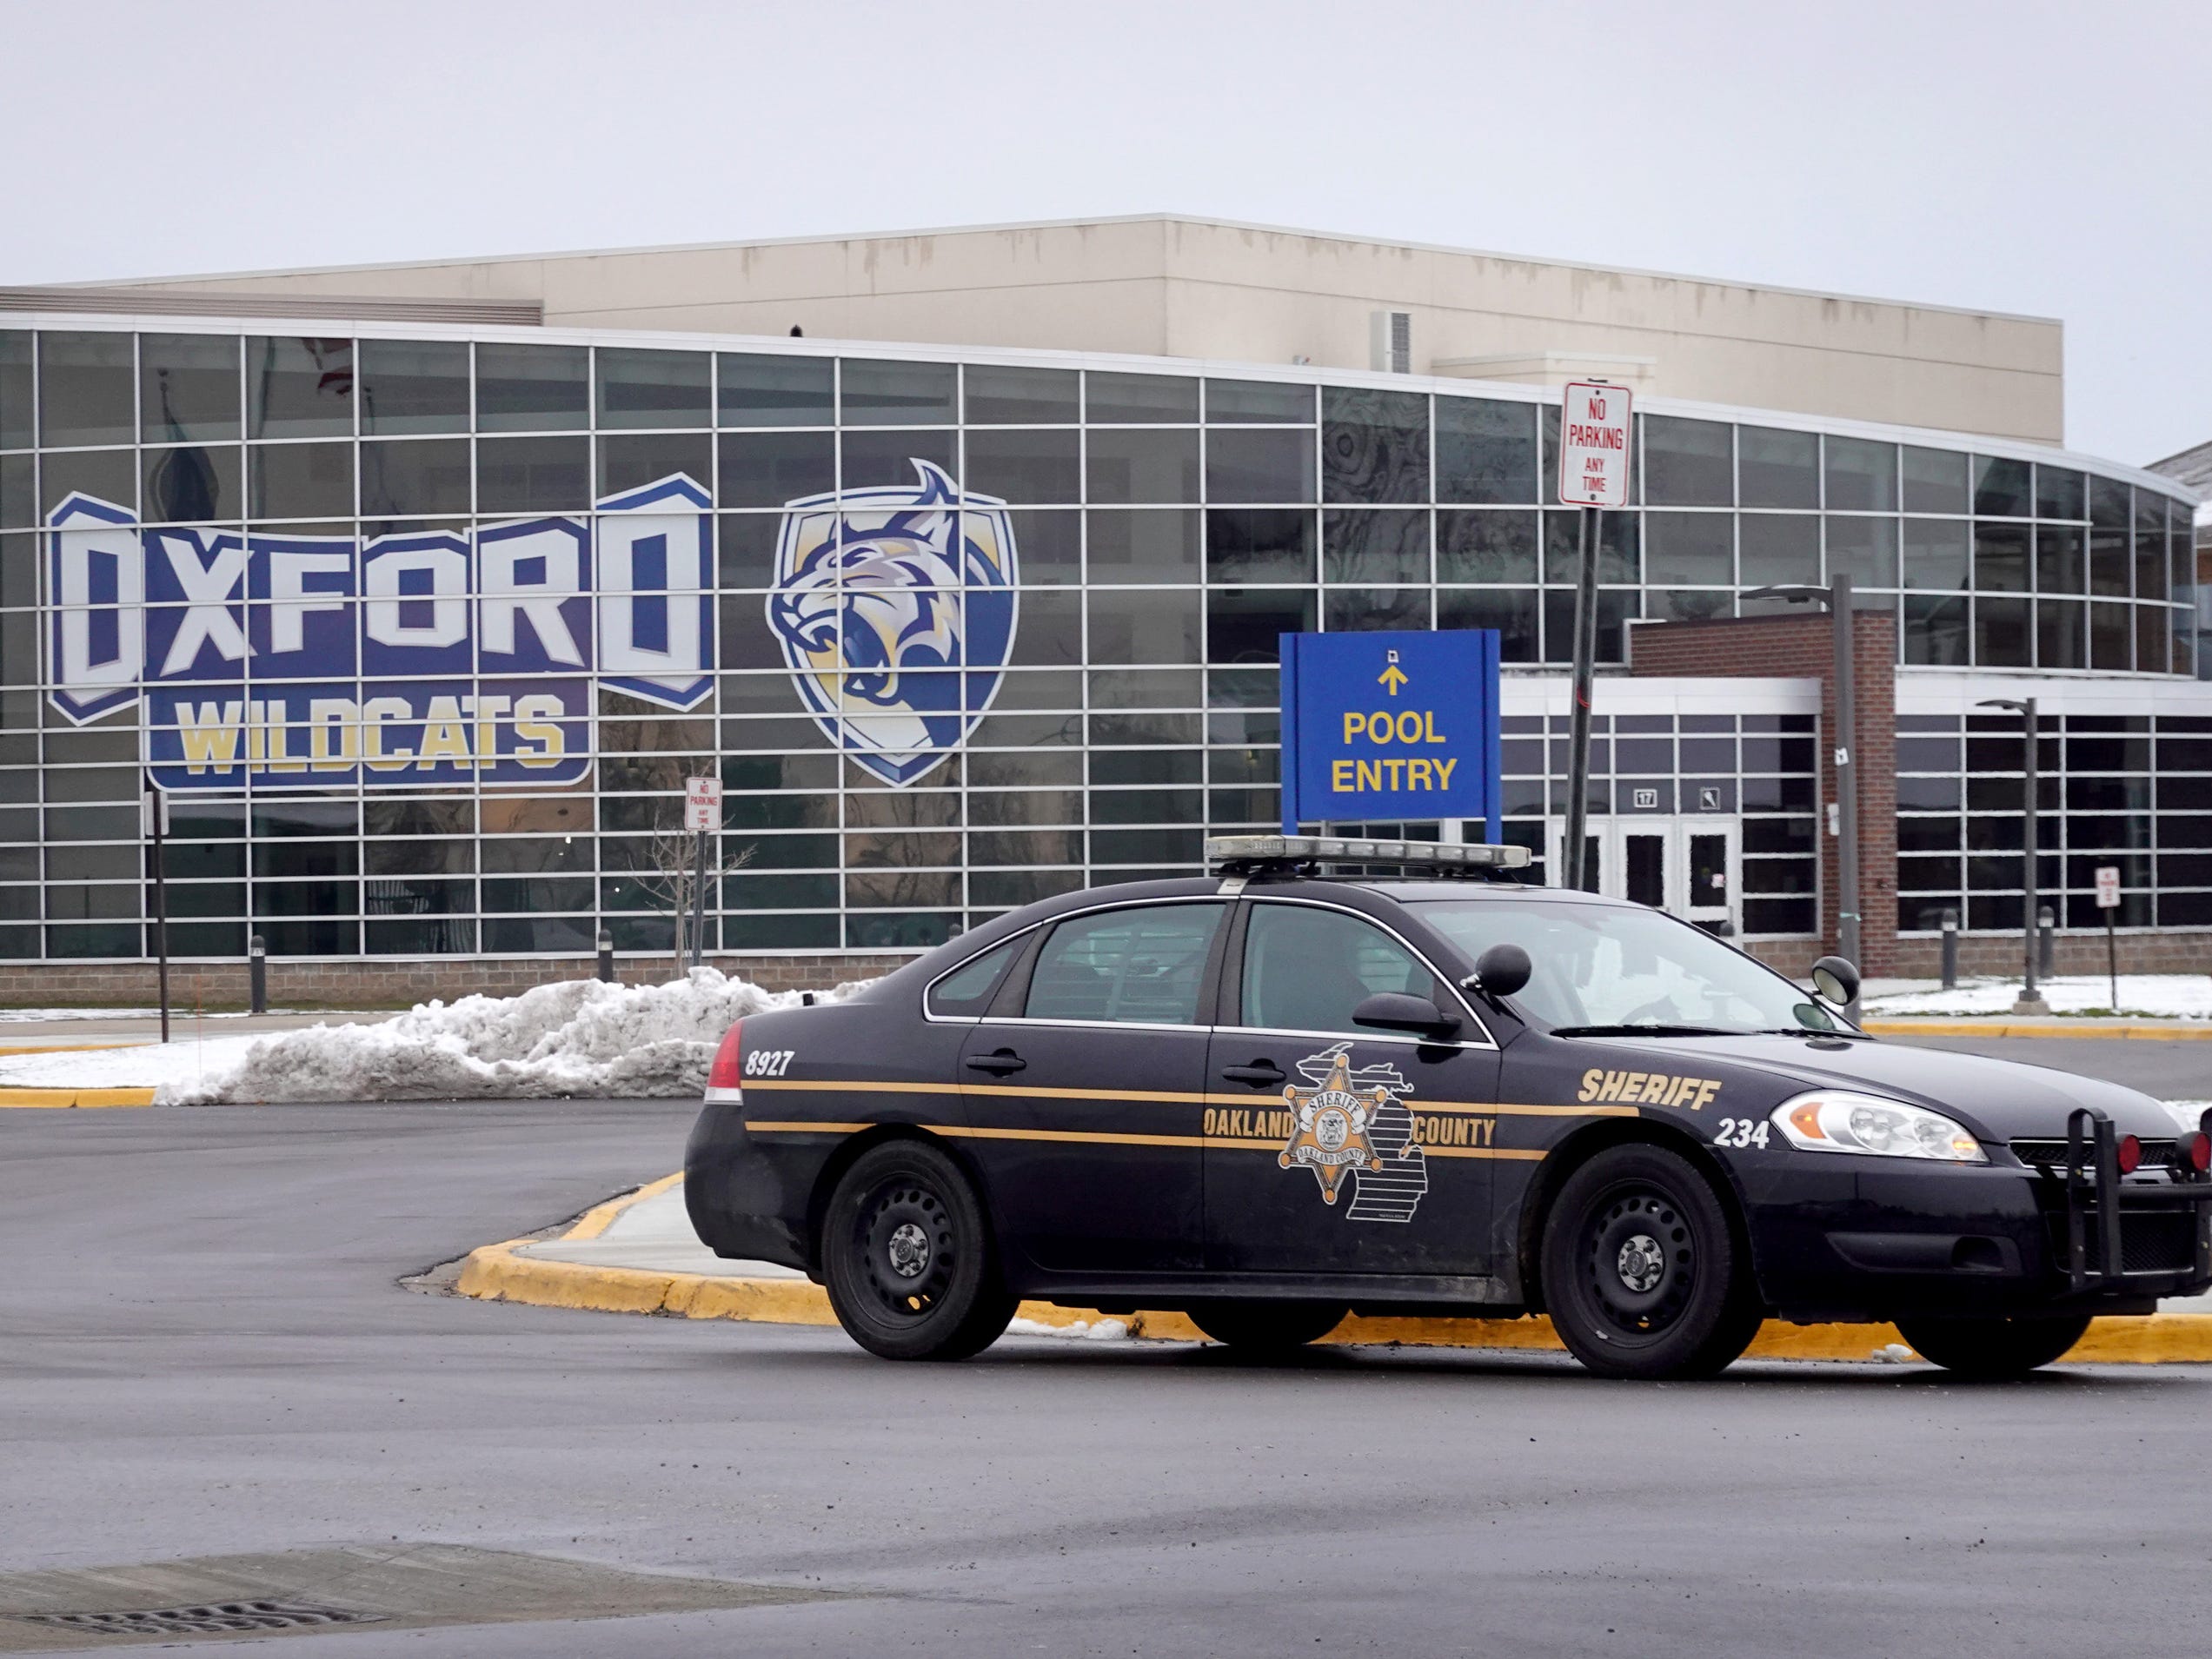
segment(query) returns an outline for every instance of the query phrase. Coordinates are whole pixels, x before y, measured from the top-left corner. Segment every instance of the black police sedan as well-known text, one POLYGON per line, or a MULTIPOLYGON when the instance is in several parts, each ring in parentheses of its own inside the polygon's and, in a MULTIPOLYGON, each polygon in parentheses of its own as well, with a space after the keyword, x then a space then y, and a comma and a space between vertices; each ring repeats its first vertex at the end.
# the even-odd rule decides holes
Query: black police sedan
POLYGON ((2212 1138, 2135 1091, 2050 1070, 1874 1041, 1841 1016, 1857 985, 1850 965, 1823 958, 1813 994, 1707 932, 1645 907, 1511 881, 1525 850, 1245 836, 1208 843, 1216 875, 1073 893, 1000 917, 840 1001, 747 1018, 723 1043, 687 1155, 687 1203, 700 1236, 720 1254, 799 1267, 824 1284, 844 1328, 869 1351, 895 1358, 965 1357, 996 1340, 1021 1297, 1115 1311, 1179 1309, 1225 1343, 1279 1350, 1323 1336, 1347 1313, 1549 1314, 1569 1349, 1594 1371, 1643 1378, 1710 1375, 1739 1356, 1764 1318, 1893 1321, 1929 1360, 1979 1376, 2016 1375, 2062 1356, 2096 1314, 2136 1313, 2212 1284, 2212 1138))

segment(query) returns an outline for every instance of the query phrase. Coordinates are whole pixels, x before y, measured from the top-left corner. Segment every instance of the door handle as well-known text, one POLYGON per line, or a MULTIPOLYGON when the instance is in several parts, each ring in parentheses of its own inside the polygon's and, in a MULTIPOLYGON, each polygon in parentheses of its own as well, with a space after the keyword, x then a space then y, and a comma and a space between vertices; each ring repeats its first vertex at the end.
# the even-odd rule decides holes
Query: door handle
POLYGON ((1260 1061, 1248 1065, 1232 1065, 1223 1068, 1221 1074, 1225 1079, 1246 1083, 1256 1086, 1279 1084, 1285 1081, 1287 1074, 1271 1062, 1260 1061))
POLYGON ((968 1058, 965 1063, 968 1067, 996 1075, 1006 1075, 1026 1068, 1026 1062, 1009 1049, 1002 1049, 991 1054, 968 1058))

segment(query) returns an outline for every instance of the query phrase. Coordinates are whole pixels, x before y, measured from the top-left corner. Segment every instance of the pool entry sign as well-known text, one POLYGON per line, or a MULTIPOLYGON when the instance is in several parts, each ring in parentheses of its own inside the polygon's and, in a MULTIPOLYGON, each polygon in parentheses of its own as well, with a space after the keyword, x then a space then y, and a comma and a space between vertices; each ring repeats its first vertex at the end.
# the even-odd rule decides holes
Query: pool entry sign
POLYGON ((601 687, 677 712, 697 708, 714 687, 713 540, 708 493, 688 476, 678 474, 600 500, 593 514, 358 538, 140 527, 123 507, 73 494, 46 519, 47 647, 51 703, 76 725, 141 706, 146 763, 159 789, 256 788, 574 784, 591 771, 595 698, 601 687))
POLYGON ((1487 841, 1499 839, 1499 634, 1495 629, 1282 634, 1283 833, 1295 835, 1300 824, 1451 819, 1481 820, 1487 841))

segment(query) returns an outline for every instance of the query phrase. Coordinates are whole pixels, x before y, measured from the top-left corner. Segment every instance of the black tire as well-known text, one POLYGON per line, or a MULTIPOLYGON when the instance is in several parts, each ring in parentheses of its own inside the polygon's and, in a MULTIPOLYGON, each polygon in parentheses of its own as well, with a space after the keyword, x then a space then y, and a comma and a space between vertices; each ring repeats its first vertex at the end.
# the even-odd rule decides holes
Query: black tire
POLYGON ((1212 1302, 1189 1308, 1188 1316, 1206 1336, 1243 1354, 1259 1357, 1285 1355, 1325 1336, 1342 1322, 1349 1310, 1345 1304, 1285 1300, 1247 1299, 1212 1302))
POLYGON ((1637 1143, 1603 1150, 1569 1175, 1547 1217, 1541 1248, 1541 1277, 1550 1316, 1564 1344, 1584 1366, 1602 1376, 1654 1380, 1715 1376, 1738 1357, 1758 1330, 1762 1314, 1749 1266, 1721 1192, 1687 1159, 1662 1147, 1637 1143))
POLYGON ((2088 1315, 1979 1317, 1923 1317, 1896 1321, 1907 1343, 1923 1357, 1960 1376, 1978 1380, 2015 1380, 2059 1359, 2078 1342, 2091 1321, 2088 1315))
POLYGON ((980 1352, 1005 1333, 1017 1300, 1004 1289, 987 1220, 977 1193, 960 1167, 937 1147, 917 1140, 898 1140, 869 1148, 845 1173, 834 1190, 823 1224, 821 1258, 826 1290, 841 1326, 862 1348, 884 1358, 928 1360, 964 1359, 980 1352))

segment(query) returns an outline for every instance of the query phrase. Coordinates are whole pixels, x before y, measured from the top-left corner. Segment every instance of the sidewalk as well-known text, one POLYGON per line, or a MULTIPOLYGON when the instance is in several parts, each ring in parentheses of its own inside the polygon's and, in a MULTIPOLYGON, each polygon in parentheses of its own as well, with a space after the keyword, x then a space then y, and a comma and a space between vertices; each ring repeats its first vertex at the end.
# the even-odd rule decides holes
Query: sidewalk
MULTIPOLYGON (((39 1048, 104 1046, 159 1041, 160 1023, 158 1009, 0 1009, 0 1052, 39 1048)), ((189 1039, 196 1035, 235 1036, 295 1029, 318 1024, 373 1024, 395 1018, 397 1011, 346 1012, 276 1010, 259 1015, 239 1012, 194 1014, 190 1010, 171 1009, 172 1040, 189 1039)))
MULTIPOLYGON (((724 1260, 705 1247, 689 1224, 679 1173, 598 1206, 559 1236, 486 1245, 467 1257, 455 1288, 468 1297, 576 1309, 815 1325, 835 1324, 825 1291, 794 1270, 765 1263, 724 1260)), ((2169 1299, 2156 1316, 2099 1319, 2070 1357, 2081 1363, 2212 1363, 2212 1297, 2169 1299)), ((1372 1344, 1564 1350, 1541 1316, 1513 1319, 1349 1317, 1323 1341, 1332 1344, 1372 1344)), ((1770 1321, 1746 1357, 1843 1360, 1894 1359, 1907 1352, 1895 1327, 1885 1324, 1791 1325, 1770 1321)), ((1154 1311, 1113 1319, 1089 1311, 1025 1301, 1012 1328, 1016 1334, 1206 1340, 1185 1316, 1154 1311)))

